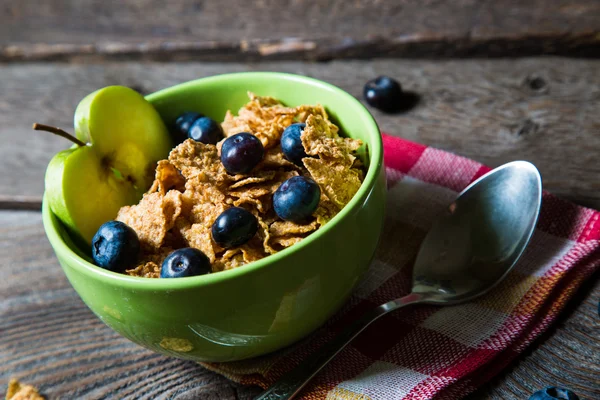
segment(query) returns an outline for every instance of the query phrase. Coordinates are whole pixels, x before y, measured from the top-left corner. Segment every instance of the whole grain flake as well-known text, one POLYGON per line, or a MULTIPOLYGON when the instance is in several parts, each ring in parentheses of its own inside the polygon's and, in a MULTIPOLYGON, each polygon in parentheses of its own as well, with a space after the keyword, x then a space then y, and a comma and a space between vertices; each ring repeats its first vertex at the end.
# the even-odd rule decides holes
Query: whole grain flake
POLYGON ((38 390, 33 386, 21 383, 17 379, 11 378, 8 384, 6 396, 6 400, 43 400, 46 398, 39 394, 38 390))

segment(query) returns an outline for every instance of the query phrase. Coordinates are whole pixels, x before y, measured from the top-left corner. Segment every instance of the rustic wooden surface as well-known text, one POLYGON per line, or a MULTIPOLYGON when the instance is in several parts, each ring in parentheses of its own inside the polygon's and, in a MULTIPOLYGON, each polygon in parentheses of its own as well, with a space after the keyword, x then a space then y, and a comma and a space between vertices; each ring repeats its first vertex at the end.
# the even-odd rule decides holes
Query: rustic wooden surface
MULTIPOLYGON (((31 211, 0 211, 0 394, 4 392, 9 377, 15 377, 37 386, 50 399, 224 399, 250 399, 262 391, 256 387, 245 387, 234 383, 193 363, 164 357, 136 345, 121 337, 101 322, 81 301, 64 276, 43 231, 40 212, 31 211)), ((597 303, 600 296, 600 280, 590 280, 557 323, 503 374, 472 395, 469 399, 525 399, 538 388, 554 385, 569 387, 578 392, 582 399, 600 399, 600 319, 597 314, 597 303)))
POLYGON ((432 61, 418 60, 338 61, 327 63, 285 62, 255 63, 114 63, 83 65, 70 65, 58 63, 0 65, 0 136, 3 140, 0 155, 0 208, 38 208, 43 190, 44 169, 53 153, 70 146, 64 139, 30 129, 33 122, 49 123, 72 131, 72 116, 78 101, 91 91, 110 84, 128 85, 148 93, 188 80, 225 72, 256 70, 283 71, 316 77, 337 85, 360 98, 364 82, 380 73, 397 77, 408 91, 418 94, 419 100, 413 109, 397 115, 388 115, 372 110, 383 131, 470 157, 494 167, 510 160, 528 159, 538 166, 543 176, 545 188, 580 204, 600 208, 600 164, 598 158, 600 144, 600 60, 556 58, 432 61))
POLYGON ((266 0, 250 2, 243 0, 222 0, 218 1, 182 0, 166 3, 161 0, 104 1, 100 0, 57 0, 41 2, 34 0, 4 1, 0 9, 0 60, 9 61, 34 60, 81 60, 132 59, 179 60, 303 59, 324 60, 344 57, 419 56, 502 56, 554 54, 600 57, 600 0, 459 0, 449 1, 429 0, 401 0, 391 1, 369 0, 341 1, 306 0, 266 0))
MULTIPOLYGON (((598 154, 600 149, 600 61, 557 58, 534 58, 517 60, 404 61, 394 60, 333 62, 324 64, 293 62, 247 64, 180 63, 108 63, 85 65, 49 64, 12 64, 0 66, 2 93, 0 100, 0 171, 0 217, 0 393, 11 375, 37 385, 52 398, 171 398, 250 399, 261 390, 254 387, 242 387, 190 363, 156 355, 123 339, 102 324, 81 302, 64 277, 44 235, 39 212, 17 210, 39 207, 45 165, 55 152, 69 146, 60 138, 29 130, 32 122, 39 121, 71 128, 74 107, 85 94, 107 84, 125 84, 147 93, 187 80, 218 73, 251 70, 278 70, 313 76, 333 83, 359 97, 364 81, 382 72, 397 77, 407 89, 420 97, 414 108, 394 116, 372 111, 383 130, 462 154, 494 166, 518 158, 531 160, 542 169, 545 188, 581 204, 600 207, 598 154)), ((582 289, 558 324, 500 376, 470 397, 474 399, 522 399, 538 388, 556 384, 570 387, 589 399, 600 398, 600 320, 597 315, 600 286, 597 277, 582 289)))

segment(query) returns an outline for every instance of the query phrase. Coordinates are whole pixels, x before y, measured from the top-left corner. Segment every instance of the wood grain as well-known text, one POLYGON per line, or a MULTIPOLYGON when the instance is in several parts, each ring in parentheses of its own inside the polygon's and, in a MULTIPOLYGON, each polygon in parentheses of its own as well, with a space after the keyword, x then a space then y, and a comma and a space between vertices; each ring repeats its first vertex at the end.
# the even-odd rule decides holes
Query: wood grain
POLYGON ((337 61, 323 64, 299 62, 225 63, 108 63, 84 65, 69 65, 58 63, 1 65, 0 134, 3 142, 0 151, 0 199, 6 202, 26 198, 39 203, 43 190, 43 179, 45 167, 53 154, 70 146, 67 142, 53 135, 30 130, 32 122, 42 122, 72 130, 72 116, 78 102, 88 93, 100 87, 115 84, 131 86, 145 94, 185 81, 221 73, 258 70, 290 72, 315 77, 332 83, 360 98, 364 82, 380 74, 387 74, 397 78, 419 100, 414 108, 396 115, 387 115, 371 109, 382 130, 397 135, 472 158, 493 167, 512 160, 525 159, 537 165, 542 174, 545 188, 558 195, 584 205, 600 208, 600 164, 597 159, 600 149, 600 60, 556 58, 431 61, 415 60, 337 61))
MULTIPOLYGON (((250 399, 260 392, 259 388, 238 385, 191 362, 182 361, 155 354, 122 338, 101 322, 81 301, 64 276, 43 231, 40 213, 28 211, 0 211, 0 351, 0 393, 4 392, 9 378, 14 377, 37 386, 50 398, 123 399, 250 399)), ((597 378, 600 374, 600 322, 597 312, 597 303, 600 296, 600 281, 593 279, 587 284, 557 323, 505 372, 470 397, 470 399, 525 399, 535 390, 552 384, 572 388, 584 399, 594 399, 600 397, 600 388, 597 378)))
POLYGON ((168 6, 161 0, 131 0, 123 2, 110 2, 99 0, 56 0, 40 3, 34 0, 5 2, 0 9, 0 61, 39 60, 96 60, 100 59, 193 60, 307 59, 316 60, 343 58, 394 56, 427 57, 438 56, 510 56, 556 54, 600 57, 600 0, 532 0, 525 2, 514 0, 459 0, 455 1, 421 0, 380 1, 376 0, 338 1, 308 0, 266 0, 251 2, 240 0, 205 1, 199 0, 182 0, 170 2, 168 6))

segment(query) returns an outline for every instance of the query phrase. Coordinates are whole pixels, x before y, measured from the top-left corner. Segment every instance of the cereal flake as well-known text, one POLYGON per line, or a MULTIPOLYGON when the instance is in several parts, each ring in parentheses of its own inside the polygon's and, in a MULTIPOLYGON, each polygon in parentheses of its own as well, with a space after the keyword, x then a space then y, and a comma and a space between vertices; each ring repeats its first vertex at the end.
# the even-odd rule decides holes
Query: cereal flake
POLYGON ((122 207, 119 212, 116 219, 126 224, 135 230, 140 240, 142 247, 146 249, 152 250, 160 248, 164 241, 166 233, 173 227, 175 221, 181 212, 182 208, 182 193, 176 190, 170 190, 165 196, 158 192, 149 192, 145 194, 138 205, 122 207))
POLYGON ((348 168, 332 160, 309 158, 303 158, 304 164, 310 173, 312 177, 319 185, 328 198, 341 209, 350 201, 361 185, 359 174, 357 170, 348 168))
POLYGON ((6 400, 44 400, 46 397, 41 396, 36 388, 30 385, 23 384, 16 379, 11 378, 8 385, 6 396, 6 400))

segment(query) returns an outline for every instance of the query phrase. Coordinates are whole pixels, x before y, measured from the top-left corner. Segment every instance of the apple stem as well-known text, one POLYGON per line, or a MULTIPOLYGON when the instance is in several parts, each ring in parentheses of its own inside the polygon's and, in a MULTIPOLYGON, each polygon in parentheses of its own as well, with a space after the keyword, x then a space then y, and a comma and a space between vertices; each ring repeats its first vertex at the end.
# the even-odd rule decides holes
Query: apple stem
POLYGON ((78 139, 72 135, 65 131, 59 128, 43 124, 35 123, 33 125, 33 129, 39 131, 47 131, 55 134, 59 136, 63 137, 80 146, 86 146, 86 143, 78 139))

